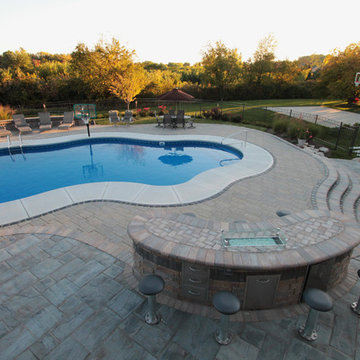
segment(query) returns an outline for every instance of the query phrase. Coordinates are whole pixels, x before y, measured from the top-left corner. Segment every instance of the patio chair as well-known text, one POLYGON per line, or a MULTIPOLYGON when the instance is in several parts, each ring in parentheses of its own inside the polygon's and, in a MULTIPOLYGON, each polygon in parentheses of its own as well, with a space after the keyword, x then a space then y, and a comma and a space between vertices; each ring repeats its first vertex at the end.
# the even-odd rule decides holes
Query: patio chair
POLYGON ((129 124, 134 121, 132 114, 132 111, 130 110, 126 110, 124 116, 121 120, 122 121, 128 124, 129 124))
POLYGON ((169 110, 169 115, 173 117, 177 116, 176 115, 175 110, 169 110))
POLYGON ((23 114, 15 114, 17 115, 13 115, 13 118, 15 126, 21 134, 23 133, 32 132, 32 130, 26 121, 23 114))
POLYGON ((177 112, 177 116, 181 115, 179 116, 185 116, 185 114, 184 110, 178 110, 177 112))
POLYGON ((50 113, 48 112, 40 112, 39 114, 38 112, 39 120, 39 127, 40 131, 49 130, 51 129, 52 125, 51 119, 50 117, 50 113))
POLYGON ((178 113, 175 120, 175 127, 177 127, 181 125, 184 129, 185 127, 185 122, 184 113, 182 113, 182 115, 178 113))
POLYGON ((109 113, 109 119, 110 123, 116 123, 120 122, 120 119, 118 115, 118 111, 116 110, 110 110, 109 113))
POLYGON ((70 112, 64 112, 64 117, 62 122, 61 125, 59 125, 58 129, 61 130, 67 130, 74 125, 74 114, 71 110, 70 112))
POLYGON ((171 126, 172 128, 173 124, 172 118, 170 114, 165 114, 163 117, 163 127, 166 128, 167 126, 171 126))

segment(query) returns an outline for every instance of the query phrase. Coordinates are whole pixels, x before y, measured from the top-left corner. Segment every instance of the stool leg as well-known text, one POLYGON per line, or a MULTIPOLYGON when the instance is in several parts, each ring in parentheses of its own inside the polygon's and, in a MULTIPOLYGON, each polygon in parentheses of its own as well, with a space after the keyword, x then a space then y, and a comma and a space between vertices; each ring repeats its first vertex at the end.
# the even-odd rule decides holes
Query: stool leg
POLYGON ((358 315, 360 315, 360 296, 358 300, 358 301, 351 304, 350 306, 353 311, 358 315))
POLYGON ((160 315, 158 314, 156 314, 155 307, 156 302, 155 295, 151 295, 149 296, 148 297, 148 311, 145 316, 145 322, 150 325, 152 325, 157 324, 160 320, 160 315))
POLYGON ((309 341, 315 341, 317 338, 317 332, 315 328, 318 316, 318 311, 313 309, 310 309, 305 325, 306 326, 301 326, 298 331, 299 335, 309 341))
POLYGON ((229 332, 229 316, 227 315, 222 314, 221 317, 220 322, 220 326, 218 330, 215 334, 215 338, 218 343, 222 345, 226 345, 230 343, 231 341, 231 335, 229 332))

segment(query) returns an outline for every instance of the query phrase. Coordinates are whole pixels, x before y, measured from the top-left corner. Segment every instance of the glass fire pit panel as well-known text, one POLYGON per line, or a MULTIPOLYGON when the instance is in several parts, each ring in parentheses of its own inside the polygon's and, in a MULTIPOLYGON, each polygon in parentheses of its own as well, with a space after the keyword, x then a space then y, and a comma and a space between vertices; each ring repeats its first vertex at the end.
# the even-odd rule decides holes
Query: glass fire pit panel
POLYGON ((223 232, 222 236, 222 240, 223 246, 228 247, 249 247, 247 246, 253 247, 276 246, 284 246, 286 242, 285 238, 280 236, 280 234, 273 234, 266 236, 259 236, 233 235, 226 234, 226 236, 223 232))

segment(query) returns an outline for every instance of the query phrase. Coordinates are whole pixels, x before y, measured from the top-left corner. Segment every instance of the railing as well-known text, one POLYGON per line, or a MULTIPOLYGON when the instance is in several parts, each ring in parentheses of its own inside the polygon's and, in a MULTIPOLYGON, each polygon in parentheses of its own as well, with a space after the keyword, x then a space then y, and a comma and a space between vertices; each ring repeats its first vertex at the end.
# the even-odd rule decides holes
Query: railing
MULTIPOLYGON (((229 135, 222 138, 221 143, 223 146, 226 139, 231 139, 235 136, 239 134, 245 134, 245 139, 241 141, 243 141, 245 148, 247 143, 247 138, 248 130, 243 129, 239 131, 229 135)), ((225 144, 228 145, 235 143, 238 143, 239 141, 237 138, 236 141, 235 141, 225 144)))

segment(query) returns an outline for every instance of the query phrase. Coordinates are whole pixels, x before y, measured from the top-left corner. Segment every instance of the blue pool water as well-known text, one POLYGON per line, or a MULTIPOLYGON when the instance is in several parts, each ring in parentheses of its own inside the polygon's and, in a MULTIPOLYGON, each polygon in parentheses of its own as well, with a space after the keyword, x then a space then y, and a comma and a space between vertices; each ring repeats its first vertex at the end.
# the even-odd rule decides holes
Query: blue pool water
POLYGON ((202 172, 217 167, 235 163, 244 156, 241 152, 225 146, 210 143, 190 141, 174 142, 155 142, 125 139, 108 138, 104 139, 89 139, 48 146, 24 147, 22 151, 12 148, 10 157, 8 149, 0 149, 0 202, 4 202, 22 198, 58 188, 85 183, 114 181, 142 183, 152 185, 173 185, 185 182, 202 172))

